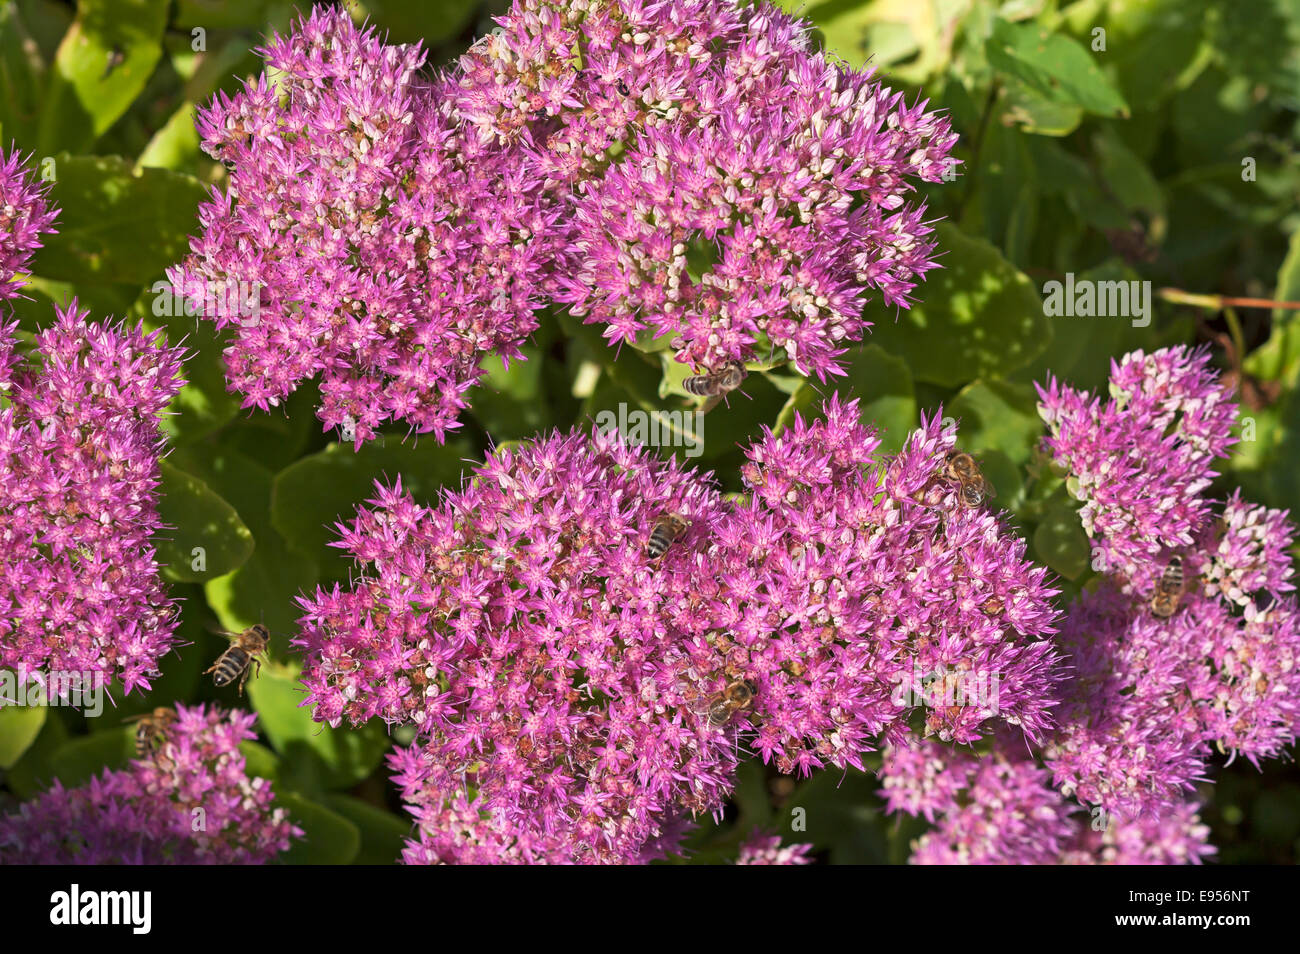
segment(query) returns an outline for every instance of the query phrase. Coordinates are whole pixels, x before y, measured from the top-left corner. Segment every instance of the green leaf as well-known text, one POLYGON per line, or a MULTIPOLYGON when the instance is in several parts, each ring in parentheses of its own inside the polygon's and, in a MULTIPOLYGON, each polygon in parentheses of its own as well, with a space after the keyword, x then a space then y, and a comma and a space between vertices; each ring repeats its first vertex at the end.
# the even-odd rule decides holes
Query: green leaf
MULTIPOLYGON (((1154 108, 1176 90, 1183 88, 1194 78, 1202 49, 1206 3, 1202 0, 1108 0, 1104 18, 1107 46, 1104 56, 1115 65, 1116 74, 1127 100, 1136 111, 1154 108)), ((1091 29, 1096 20, 1091 20, 1080 29, 1091 29)))
POLYGON ((59 46, 52 71, 40 123, 39 152, 45 156, 61 148, 82 152, 121 117, 142 92, 162 54, 162 36, 167 17, 168 0, 78 0, 78 15, 59 46))
POLYGON ((1036 394, 1030 387, 997 380, 985 381, 979 380, 964 388, 946 409, 944 413, 960 420, 959 446, 968 452, 978 455, 991 450, 1000 451, 1016 464, 1023 465, 1028 461, 1043 432, 1043 424, 1038 415, 1036 394))
POLYGON ((250 741, 239 742, 239 749, 245 760, 245 774, 250 778, 263 778, 275 783, 278 777, 280 760, 271 750, 258 743, 250 741))
POLYGON ((1292 390, 1285 399, 1281 407, 1282 433, 1269 475, 1269 484, 1275 499, 1270 501, 1273 505, 1290 509, 1293 514, 1300 512, 1300 390, 1292 390))
POLYGON ((4 137, 0 142, 7 153, 11 139, 29 143, 35 140, 35 129, 40 116, 42 88, 46 71, 46 64, 30 34, 17 3, 7 2, 0 5, 0 124, 4 137))
POLYGON ((990 65, 1001 72, 1021 80, 1048 100, 1077 106, 1089 112, 1110 117, 1127 116, 1128 108, 1121 94, 1100 70, 1093 55, 1071 38, 1051 32, 1034 23, 1014 25, 1000 19, 994 22, 993 32, 986 45, 986 52, 990 65))
POLYGON ((188 235, 197 229, 197 207, 206 196, 206 188, 194 177, 160 169, 134 170, 132 162, 118 157, 74 156, 64 153, 54 158, 56 180, 50 198, 62 209, 57 234, 48 237, 33 266, 41 277, 87 284, 128 283, 141 287, 160 277, 166 267, 182 259, 188 252, 188 235))
POLYGON ((1057 137, 1067 136, 1079 127, 1084 115, 1083 109, 1077 105, 1057 101, 1042 95, 1026 83, 1013 79, 1007 82, 1007 95, 1004 103, 1005 117, 1026 133, 1057 137))
MULTIPOLYGON (((1144 328, 1134 327, 1132 319, 1121 317, 1072 317, 1063 314, 1049 317, 1053 333, 1047 348, 1028 365, 1012 376, 1016 381, 1045 383, 1051 375, 1077 387, 1095 390, 1104 389, 1109 375, 1109 359, 1139 348, 1155 346, 1156 321, 1144 328)), ((1074 288, 1082 287, 1082 283, 1125 282, 1141 279, 1137 273, 1116 259, 1076 275, 1074 288)), ((1064 296, 1066 286, 1062 283, 1060 294, 1064 296)))
POLYGON ((175 467, 163 459, 160 463, 160 491, 159 514, 165 529, 156 539, 159 561, 167 578, 178 581, 203 581, 225 574, 244 563, 253 552, 254 544, 252 535, 231 506, 198 478, 175 467))
POLYGON ((18 798, 26 800, 48 787, 54 776, 52 761, 53 756, 67 742, 68 734, 62 720, 56 717, 47 717, 38 736, 6 774, 5 783, 18 798))
POLYGON ((289 850, 278 859, 282 864, 301 865, 346 865, 353 862, 361 848, 361 834, 355 824, 333 811, 296 793, 277 793, 277 805, 286 809, 293 823, 304 831, 303 837, 293 839, 289 850))
MULTIPOLYGON (((1292 309, 1275 309, 1272 318, 1273 327, 1268 340, 1249 356, 1244 363, 1244 369, 1253 376, 1267 380, 1285 382, 1292 385, 1296 382, 1300 368, 1300 311, 1292 309)), ((1278 272, 1273 301, 1300 301, 1300 229, 1291 235, 1287 253, 1278 272)))
POLYGON ((860 401, 860 413, 863 420, 873 423, 879 429, 882 449, 888 453, 900 450, 908 435, 918 424, 918 412, 911 372, 906 363, 875 344, 851 347, 845 356, 848 387, 839 389, 842 396, 857 397, 860 401))
POLYGON ((931 273, 918 291, 922 300, 895 318, 893 310, 875 302, 866 310, 873 323, 872 342, 906 361, 916 379, 952 387, 979 377, 1000 377, 1029 362, 1047 346, 1051 333, 1039 295, 1030 280, 1003 257, 995 247, 981 239, 967 237, 949 223, 940 223, 936 229, 942 267, 931 273))
POLYGON ((419 501, 432 503, 441 487, 457 483, 470 448, 463 439, 440 446, 428 439, 418 445, 410 439, 405 443, 391 436, 365 444, 359 452, 336 443, 295 463, 274 477, 270 514, 274 526, 292 547, 304 554, 319 556, 323 575, 333 578, 345 576, 350 563, 329 543, 337 538, 334 523, 352 521, 361 502, 374 497, 376 480, 392 484, 400 475, 402 486, 419 501))
POLYGON ((521 348, 527 360, 513 360, 507 370, 500 357, 491 354, 483 360, 482 366, 487 372, 483 381, 469 392, 467 398, 472 414, 494 439, 525 438, 550 428, 554 422, 543 382, 544 356, 535 345, 526 345, 521 348))
POLYGON ((156 282, 132 303, 129 314, 143 322, 147 330, 164 329, 168 342, 184 342, 187 356, 183 374, 185 382, 161 419, 161 425, 171 445, 178 446, 192 442, 220 428, 232 420, 239 410, 239 401, 228 391, 225 365, 223 356, 224 336, 217 332, 212 322, 184 314, 184 303, 171 294, 171 283, 164 279, 156 282))
POLYGON ((367 725, 358 729, 334 729, 312 720, 310 708, 301 707, 307 694, 298 680, 298 667, 264 666, 260 675, 250 678, 247 687, 248 695, 258 713, 260 727, 283 760, 280 779, 301 779, 318 782, 322 788, 350 788, 374 771, 389 746, 389 739, 378 725, 367 725))
MULTIPOLYGON (((842 359, 846 369, 846 379, 835 387, 842 399, 859 399, 859 419, 877 427, 884 452, 894 452, 901 448, 909 432, 917 426, 917 405, 911 374, 905 362, 886 352, 875 343, 850 347, 842 359)), ((787 401, 776 421, 774 432, 778 434, 793 423, 796 411, 807 421, 820 415, 825 397, 811 381, 805 379, 787 401)))
POLYGON ((57 750, 52 757, 50 762, 53 775, 67 788, 75 787, 85 783, 105 769, 123 769, 134 756, 134 727, 126 725, 115 728, 97 731, 85 736, 72 739, 57 750))
MULTIPOLYGON (((33 744, 43 729, 48 711, 47 706, 30 706, 13 704, 20 700, 0 701, 0 769, 8 770, 14 766, 33 744)), ((4 683, 0 680, 0 696, 4 693, 4 683)))
POLYGON ((1049 508, 1034 532, 1033 545, 1039 559, 1057 573, 1068 580, 1076 580, 1090 568, 1090 545, 1075 509, 1065 503, 1059 503, 1049 508))
POLYGON ((163 127, 155 133, 137 159, 136 168, 152 167, 183 171, 200 158, 200 142, 195 125, 196 115, 195 105, 188 101, 182 103, 163 127))
POLYGON ((427 48, 456 36, 476 13, 476 5, 459 0, 423 0, 415 4, 406 0, 361 0, 348 8, 357 21, 368 20, 389 33, 390 42, 399 43, 422 42, 427 48))
POLYGON ((1106 128, 1095 135, 1093 143, 1101 175, 1116 198, 1129 211, 1142 211, 1155 218, 1163 218, 1167 209, 1163 190, 1142 159, 1126 146, 1112 128, 1106 128))
POLYGON ((256 547, 248 560, 230 573, 207 581, 204 590, 208 603, 226 629, 237 633, 258 622, 266 624, 272 633, 272 658, 278 658, 289 650, 284 636, 295 629, 298 612, 294 598, 317 583, 318 569, 315 560, 292 550, 271 524, 270 505, 274 476, 269 469, 224 444, 185 447, 173 455, 180 466, 199 476, 233 505, 253 533, 256 547))
POLYGON ((363 865, 390 865, 398 862, 405 840, 412 835, 412 822, 351 796, 338 794, 326 794, 322 802, 330 809, 351 822, 359 829, 361 840, 360 851, 352 863, 363 865))

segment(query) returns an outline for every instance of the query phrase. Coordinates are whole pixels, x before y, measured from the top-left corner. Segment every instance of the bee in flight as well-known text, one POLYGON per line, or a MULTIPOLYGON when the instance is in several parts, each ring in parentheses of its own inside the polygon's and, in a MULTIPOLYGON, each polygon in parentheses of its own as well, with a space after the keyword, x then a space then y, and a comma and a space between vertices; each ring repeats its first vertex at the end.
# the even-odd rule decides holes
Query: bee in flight
POLYGON ((750 709, 754 700, 754 689, 748 682, 738 680, 728 684, 723 691, 711 700, 707 712, 709 723, 716 727, 724 726, 736 713, 750 709))
POLYGON ((698 397, 720 397, 739 387, 747 373, 743 365, 737 361, 729 361, 721 369, 687 377, 682 383, 682 387, 688 393, 698 397))
POLYGON ((177 713, 171 707, 157 707, 152 712, 139 715, 127 720, 136 722, 135 739, 135 748, 136 758, 141 760, 149 758, 157 744, 161 744, 165 736, 166 729, 177 720, 177 713))
POLYGON ((1150 601, 1150 607, 1153 614, 1162 619, 1170 618, 1177 609, 1186 588, 1182 556, 1174 555, 1157 581, 1155 589, 1150 601))
POLYGON ((212 673, 214 685, 223 687, 238 679, 240 696, 249 676, 250 668, 255 665, 259 674, 261 661, 258 657, 264 657, 269 643, 269 633, 266 627, 260 623, 252 626, 240 634, 224 634, 234 638, 233 644, 223 652, 213 665, 203 674, 212 673))
POLYGON ((657 520, 650 535, 647 545, 647 555, 652 562, 658 560, 681 535, 688 525, 686 520, 676 513, 670 513, 662 516, 657 520))
POLYGON ((975 460, 969 453, 954 452, 948 455, 944 473, 958 485, 958 499, 961 506, 969 508, 978 507, 988 499, 996 495, 992 486, 982 474, 975 460))

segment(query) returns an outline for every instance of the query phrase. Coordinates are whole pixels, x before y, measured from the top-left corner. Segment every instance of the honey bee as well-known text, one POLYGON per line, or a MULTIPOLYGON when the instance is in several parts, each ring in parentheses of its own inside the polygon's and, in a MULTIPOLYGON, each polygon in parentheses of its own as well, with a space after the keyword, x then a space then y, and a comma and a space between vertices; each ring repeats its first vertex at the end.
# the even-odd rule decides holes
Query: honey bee
POLYGON ((946 475, 958 484, 958 498, 961 506, 969 508, 978 507, 988 499, 996 496, 994 489, 982 474, 974 458, 968 453, 955 452, 948 455, 945 471, 946 475))
POLYGON ((177 720, 177 713, 171 707, 157 707, 150 713, 145 713, 128 719, 137 723, 135 734, 135 751, 137 759, 146 759, 151 755, 155 744, 162 741, 166 728, 177 720))
POLYGON ((204 674, 212 673, 214 685, 223 687, 238 679, 240 696, 249 675, 251 666, 255 665, 260 674, 261 660, 256 657, 264 657, 269 643, 269 632, 263 624, 256 624, 239 634, 224 634, 228 636, 234 636, 235 642, 221 654, 214 664, 204 674))
POLYGON ((739 387, 747 373, 743 365, 737 361, 731 361, 724 365, 721 369, 687 377, 681 385, 687 393, 700 397, 716 397, 721 396, 739 387))
POLYGON ((710 701, 707 715, 710 724, 714 726, 723 726, 738 712, 745 711, 752 706, 754 698, 754 689, 748 682, 738 680, 728 684, 723 691, 710 701))
POLYGON ((1150 607, 1153 614, 1162 619, 1172 616, 1178 607, 1186 587, 1182 556, 1174 555, 1158 580, 1150 602, 1150 607))
POLYGON ((654 526, 647 545, 647 555, 651 561, 658 560, 681 535, 687 527, 687 523, 679 514, 671 513, 660 517, 654 526))
POLYGON ((630 90, 625 81, 619 80, 617 87, 620 94, 626 97, 630 95, 630 90))
POLYGON ((991 615, 996 615, 1001 613, 1004 608, 1004 604, 1003 600, 995 595, 987 599, 983 604, 983 608, 985 612, 991 615))

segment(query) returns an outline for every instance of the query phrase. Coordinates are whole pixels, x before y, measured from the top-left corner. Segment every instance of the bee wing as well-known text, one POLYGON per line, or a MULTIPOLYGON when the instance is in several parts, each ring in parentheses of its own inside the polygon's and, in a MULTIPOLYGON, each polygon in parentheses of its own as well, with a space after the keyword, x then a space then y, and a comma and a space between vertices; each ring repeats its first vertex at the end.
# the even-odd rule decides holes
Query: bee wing
POLYGON ((217 625, 210 623, 206 623, 204 628, 213 634, 225 637, 232 641, 238 639, 241 634, 225 630, 217 625))

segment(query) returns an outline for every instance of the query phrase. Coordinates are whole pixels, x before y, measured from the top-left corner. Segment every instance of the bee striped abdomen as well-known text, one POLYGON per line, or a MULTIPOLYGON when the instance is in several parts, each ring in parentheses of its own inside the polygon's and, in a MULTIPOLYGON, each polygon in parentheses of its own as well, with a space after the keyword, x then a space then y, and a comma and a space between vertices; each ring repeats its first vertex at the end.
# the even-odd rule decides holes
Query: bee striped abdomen
POLYGON ((673 513, 660 518, 656 523, 652 531, 647 544, 647 555, 651 561, 659 560, 686 528, 686 521, 673 513))
POLYGON ((213 675, 213 681, 216 686, 221 687, 229 684, 239 677, 249 665, 251 658, 247 652, 234 645, 228 649, 215 664, 213 675))

